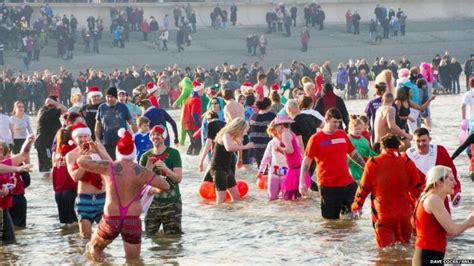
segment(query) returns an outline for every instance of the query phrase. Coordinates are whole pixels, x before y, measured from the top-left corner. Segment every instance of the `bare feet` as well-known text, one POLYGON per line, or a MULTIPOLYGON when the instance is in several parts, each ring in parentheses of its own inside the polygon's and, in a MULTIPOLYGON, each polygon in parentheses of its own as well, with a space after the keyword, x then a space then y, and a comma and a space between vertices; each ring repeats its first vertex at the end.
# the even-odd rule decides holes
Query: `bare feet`
POLYGON ((90 255, 92 260, 96 262, 103 262, 105 258, 104 252, 101 250, 97 248, 96 248, 89 244, 89 253, 90 255))

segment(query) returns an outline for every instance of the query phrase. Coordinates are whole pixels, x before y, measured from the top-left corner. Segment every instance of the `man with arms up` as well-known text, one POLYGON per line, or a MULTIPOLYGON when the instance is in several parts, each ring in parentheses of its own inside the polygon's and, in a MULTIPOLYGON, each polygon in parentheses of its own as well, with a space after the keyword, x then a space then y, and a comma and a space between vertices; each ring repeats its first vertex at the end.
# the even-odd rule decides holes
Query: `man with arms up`
MULTIPOLYGON (((136 153, 133 138, 129 132, 122 128, 119 132, 121 138, 117 144, 117 161, 113 162, 101 160, 93 160, 90 155, 83 155, 79 157, 78 162, 79 167, 84 171, 90 171, 104 176, 107 197, 104 209, 104 215, 98 227, 91 240, 90 244, 89 251, 95 261, 103 261, 104 257, 103 251, 120 233, 124 244, 125 254, 127 260, 136 259, 140 258, 141 242, 141 235, 142 229, 140 215, 142 208, 140 201, 145 184, 163 190, 168 190, 169 186, 166 181, 156 176, 151 170, 155 166, 155 162, 149 160, 146 168, 140 166, 132 161, 135 159, 136 153)), ((91 152, 99 152, 100 146, 91 147, 91 152)))
POLYGON ((94 222, 99 223, 103 214, 103 209, 106 197, 101 175, 86 171, 78 166, 77 161, 81 154, 91 154, 93 147, 97 146, 96 150, 97 152, 91 156, 104 160, 113 161, 110 157, 103 146, 99 143, 92 142, 90 129, 85 125, 81 123, 77 123, 71 130, 72 138, 76 146, 73 150, 66 154, 66 163, 69 174, 74 181, 78 183, 78 198, 76 202, 76 206, 80 219, 79 227, 81 239, 90 239, 92 234, 92 225, 94 222))
POLYGON ((401 129, 396 125, 396 111, 393 106, 394 98, 392 92, 385 92, 382 97, 382 105, 377 109, 374 121, 374 150, 379 153, 380 147, 380 142, 382 137, 389 133, 397 135, 401 138, 405 147, 408 148, 410 147, 410 141, 412 140, 412 136, 401 129))

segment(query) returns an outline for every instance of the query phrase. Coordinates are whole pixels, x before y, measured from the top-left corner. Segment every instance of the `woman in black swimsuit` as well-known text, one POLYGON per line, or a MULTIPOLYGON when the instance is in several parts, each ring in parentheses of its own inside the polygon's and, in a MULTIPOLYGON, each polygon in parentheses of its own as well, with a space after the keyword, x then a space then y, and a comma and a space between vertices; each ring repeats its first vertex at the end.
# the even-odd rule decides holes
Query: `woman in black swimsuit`
POLYGON ((428 107, 430 103, 435 97, 433 96, 421 106, 411 100, 412 94, 410 87, 403 87, 398 89, 397 92, 395 102, 398 112, 397 111, 396 124, 401 128, 408 132, 408 128, 407 123, 408 120, 412 121, 413 118, 409 117, 410 113, 410 108, 418 110, 422 112, 428 107))
POLYGON ((232 172, 232 157, 234 152, 239 152, 239 158, 237 162, 237 169, 242 164, 242 160, 240 151, 251 149, 255 147, 254 143, 250 142, 245 145, 242 144, 242 137, 247 134, 249 127, 248 123, 242 118, 236 118, 221 129, 215 138, 215 143, 212 158, 210 164, 210 174, 212 177, 215 185, 216 193, 216 204, 224 203, 226 191, 230 191, 229 192, 233 201, 239 200, 240 198, 236 185, 235 177, 232 172))

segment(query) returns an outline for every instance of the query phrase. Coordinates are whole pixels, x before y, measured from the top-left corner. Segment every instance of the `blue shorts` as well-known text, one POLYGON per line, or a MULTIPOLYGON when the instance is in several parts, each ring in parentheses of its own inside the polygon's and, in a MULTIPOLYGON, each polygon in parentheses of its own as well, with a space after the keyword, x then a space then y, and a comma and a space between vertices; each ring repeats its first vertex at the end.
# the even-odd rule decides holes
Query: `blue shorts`
POLYGON ((104 204, 105 206, 106 192, 96 194, 79 194, 76 201, 76 205, 77 211, 81 220, 86 219, 92 222, 99 223, 103 214, 104 204))

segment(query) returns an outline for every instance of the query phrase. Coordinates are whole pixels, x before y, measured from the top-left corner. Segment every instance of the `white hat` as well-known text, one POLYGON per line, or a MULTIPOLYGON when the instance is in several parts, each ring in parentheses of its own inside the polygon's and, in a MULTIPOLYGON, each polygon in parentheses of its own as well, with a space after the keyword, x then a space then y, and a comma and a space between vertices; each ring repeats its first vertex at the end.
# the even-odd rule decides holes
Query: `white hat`
POLYGON ((73 139, 79 135, 86 135, 91 136, 91 132, 90 128, 85 125, 86 124, 80 123, 78 123, 72 127, 72 131, 71 135, 73 139))
POLYGON ((194 80, 192 84, 193 86, 193 91, 197 92, 198 91, 202 90, 204 87, 202 83, 197 80, 194 80))
POLYGON ((98 96, 103 97, 103 95, 99 88, 94 86, 92 87, 88 87, 87 98, 89 99, 95 96, 98 96))

